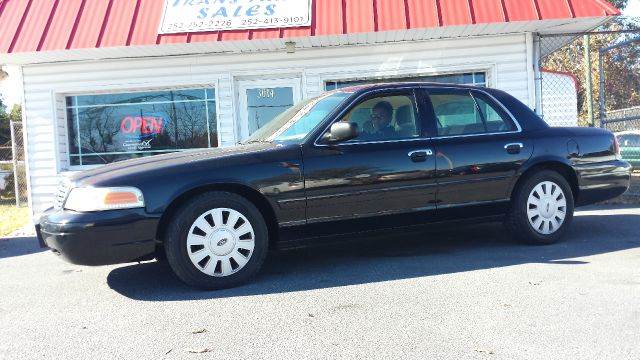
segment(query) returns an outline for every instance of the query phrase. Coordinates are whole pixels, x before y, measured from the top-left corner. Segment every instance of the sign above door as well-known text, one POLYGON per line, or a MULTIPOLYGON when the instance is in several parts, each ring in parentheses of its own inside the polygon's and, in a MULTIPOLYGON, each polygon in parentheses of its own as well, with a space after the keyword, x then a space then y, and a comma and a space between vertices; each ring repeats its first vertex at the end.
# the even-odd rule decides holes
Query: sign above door
POLYGON ((159 34, 238 30, 296 27, 311 26, 312 11, 311 6, 312 0, 169 0, 165 0, 165 5, 162 20, 160 24, 159 34))

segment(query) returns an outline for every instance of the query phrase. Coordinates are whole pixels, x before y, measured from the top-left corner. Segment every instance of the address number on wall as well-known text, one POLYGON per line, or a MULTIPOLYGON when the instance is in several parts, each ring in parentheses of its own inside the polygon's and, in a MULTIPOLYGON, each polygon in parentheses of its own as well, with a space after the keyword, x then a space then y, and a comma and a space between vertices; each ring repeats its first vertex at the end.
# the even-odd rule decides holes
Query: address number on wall
POLYGON ((261 98, 275 98, 275 89, 271 88, 264 88, 258 90, 258 97, 261 98))

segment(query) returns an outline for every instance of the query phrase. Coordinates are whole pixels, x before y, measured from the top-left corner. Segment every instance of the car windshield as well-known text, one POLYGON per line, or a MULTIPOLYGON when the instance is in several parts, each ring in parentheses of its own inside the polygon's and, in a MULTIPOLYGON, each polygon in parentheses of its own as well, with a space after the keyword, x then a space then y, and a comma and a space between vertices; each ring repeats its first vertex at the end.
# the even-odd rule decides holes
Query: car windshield
POLYGON ((618 136, 619 142, 621 147, 640 147, 640 135, 630 134, 628 135, 622 135, 618 136))
POLYGON ((344 99, 352 94, 348 92, 340 91, 325 94, 315 98, 303 101, 282 113, 251 135, 244 143, 263 142, 280 141, 284 142, 291 141, 299 141, 303 139, 325 119, 329 113, 335 109, 344 99))

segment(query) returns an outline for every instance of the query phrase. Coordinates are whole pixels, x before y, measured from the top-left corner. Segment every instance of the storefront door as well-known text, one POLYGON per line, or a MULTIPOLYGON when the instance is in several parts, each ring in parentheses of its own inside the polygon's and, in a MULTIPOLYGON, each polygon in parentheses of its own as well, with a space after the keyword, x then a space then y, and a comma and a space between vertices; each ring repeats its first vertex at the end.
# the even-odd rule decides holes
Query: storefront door
POLYGON ((240 141, 244 140, 260 128, 280 114, 301 100, 301 78, 287 78, 285 79, 267 79, 244 81, 238 83, 240 134, 240 141))

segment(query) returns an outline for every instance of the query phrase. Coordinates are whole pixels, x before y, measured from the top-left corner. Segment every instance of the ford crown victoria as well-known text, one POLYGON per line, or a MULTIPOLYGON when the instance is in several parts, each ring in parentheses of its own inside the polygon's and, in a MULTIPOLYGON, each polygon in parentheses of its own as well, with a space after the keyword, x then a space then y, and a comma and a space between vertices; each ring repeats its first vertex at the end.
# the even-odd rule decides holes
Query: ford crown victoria
POLYGON ((175 153, 120 162, 76 174, 61 184, 54 207, 43 214, 36 227, 41 243, 74 264, 101 265, 165 258, 180 280, 199 288, 220 289, 245 283, 258 273, 269 249, 303 246, 323 241, 366 236, 374 232, 411 229, 451 222, 502 221, 515 239, 532 244, 550 244, 559 240, 570 226, 575 208, 619 196, 627 190, 630 180, 630 165, 621 159, 616 137, 606 130, 591 128, 551 128, 516 98, 494 89, 421 83, 363 85, 330 92, 294 106, 254 133, 245 143, 229 148, 175 153))

